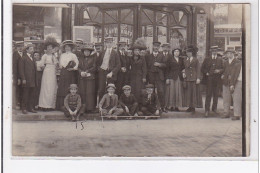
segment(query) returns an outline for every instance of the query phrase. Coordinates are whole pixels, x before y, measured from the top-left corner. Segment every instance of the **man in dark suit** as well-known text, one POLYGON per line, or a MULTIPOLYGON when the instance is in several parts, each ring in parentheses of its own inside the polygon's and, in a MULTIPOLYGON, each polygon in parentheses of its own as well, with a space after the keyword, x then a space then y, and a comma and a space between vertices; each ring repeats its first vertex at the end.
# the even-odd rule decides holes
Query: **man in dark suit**
POLYGON ((122 87, 128 84, 128 78, 130 65, 130 61, 128 56, 126 54, 126 42, 122 42, 124 41, 118 43, 119 52, 118 53, 120 58, 121 68, 118 73, 117 77, 116 86, 117 89, 116 94, 120 97, 123 92, 122 89, 122 87))
POLYGON ((148 81, 149 83, 154 85, 157 89, 158 97, 160 102, 161 108, 163 112, 166 112, 165 106, 164 93, 164 82, 165 84, 164 69, 166 68, 166 64, 164 60, 165 60, 162 54, 158 52, 161 44, 160 42, 153 42, 153 52, 150 54, 146 55, 146 60, 148 72, 148 81))
POLYGON ((19 61, 19 74, 21 78, 22 84, 23 89, 21 106, 22 112, 23 114, 27 114, 27 110, 30 112, 36 113, 36 111, 34 109, 34 90, 37 84, 36 79, 36 64, 32 56, 32 53, 33 55, 35 45, 29 42, 25 48, 25 51, 22 58, 19 61))
POLYGON ((13 77, 14 93, 12 93, 16 96, 12 99, 14 99, 14 104, 13 106, 15 107, 19 105, 20 105, 22 96, 21 97, 22 92, 21 83, 21 79, 18 72, 18 63, 20 59, 21 59, 23 55, 24 41, 16 41, 14 47, 15 45, 16 49, 13 53, 13 77))
POLYGON ((223 62, 222 58, 218 53, 217 55, 218 47, 219 46, 212 46, 210 50, 211 52, 211 56, 207 58, 204 59, 201 69, 202 74, 205 81, 206 87, 206 91, 205 110, 205 115, 206 117, 209 115, 211 99, 213 95, 213 98, 212 111, 216 113, 217 113, 218 96, 220 87, 221 85, 221 76, 223 72, 223 62))
POLYGON ((111 37, 109 37, 104 39, 106 48, 101 54, 97 61, 98 73, 99 83, 99 87, 98 92, 99 98, 102 98, 105 93, 106 84, 111 83, 115 83, 115 82, 117 78, 117 74, 121 67, 120 59, 118 53, 112 48, 113 44, 113 38, 111 37))
MULTIPOLYGON (((98 108, 99 100, 98 92, 99 84, 98 71, 96 71, 95 74, 95 87, 96 85, 95 89, 96 101, 97 105, 96 103, 96 108, 98 108)), ((96 57, 95 61, 97 62, 99 59, 101 55, 102 51, 103 44, 100 42, 96 43, 95 44, 95 52, 96 56, 94 57, 96 57)))
POLYGON ((230 113, 231 97, 233 96, 234 113, 234 117, 232 117, 232 120, 239 120, 241 116, 242 109, 241 104, 242 106, 242 65, 241 61, 236 58, 235 57, 235 51, 233 50, 229 50, 229 49, 225 52, 225 56, 229 59, 228 60, 224 62, 224 71, 222 76, 221 77, 223 81, 223 99, 224 111, 224 115, 220 116, 223 118, 228 118, 230 117, 230 113))

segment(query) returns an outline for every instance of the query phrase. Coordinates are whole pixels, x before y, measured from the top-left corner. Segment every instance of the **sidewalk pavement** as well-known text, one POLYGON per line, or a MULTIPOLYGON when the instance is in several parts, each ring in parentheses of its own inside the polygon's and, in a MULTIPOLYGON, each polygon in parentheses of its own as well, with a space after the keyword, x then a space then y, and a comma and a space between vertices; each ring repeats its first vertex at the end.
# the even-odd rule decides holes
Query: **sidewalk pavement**
MULTIPOLYGON (((28 114, 24 114, 19 110, 17 110, 13 109, 12 115, 13 121, 42 121, 65 120, 69 120, 69 118, 65 117, 62 111, 54 111, 46 112, 40 111, 36 113, 32 113, 28 112, 28 114)), ((204 108, 197 108, 195 114, 189 113, 184 111, 188 108, 180 108, 180 112, 173 112, 163 113, 160 118, 200 118, 204 117, 205 112, 204 108)), ((88 113, 80 117, 80 120, 101 120, 99 113, 88 113)), ((210 112, 209 118, 212 117, 219 117, 223 112, 223 99, 219 98, 218 106, 219 114, 216 114, 212 112, 210 112)), ((205 99, 203 96, 203 103, 205 103, 205 99)))

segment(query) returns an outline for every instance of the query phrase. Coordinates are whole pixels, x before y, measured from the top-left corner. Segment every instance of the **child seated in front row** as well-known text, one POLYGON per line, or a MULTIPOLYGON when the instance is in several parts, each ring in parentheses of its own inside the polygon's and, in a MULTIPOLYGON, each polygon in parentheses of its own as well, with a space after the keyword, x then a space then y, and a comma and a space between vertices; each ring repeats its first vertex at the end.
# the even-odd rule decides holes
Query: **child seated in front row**
POLYGON ((159 115, 160 105, 157 94, 155 93, 154 92, 154 85, 150 84, 149 84, 147 85, 146 86, 146 92, 141 97, 141 106, 140 110, 143 115, 146 116, 156 115, 157 116, 159 115))
POLYGON ((108 86, 106 88, 108 93, 104 95, 99 104, 99 110, 102 116, 117 116, 122 114, 123 113, 123 109, 122 108, 118 108, 118 97, 115 93, 115 90, 116 88, 114 84, 108 84, 108 86))
POLYGON ((64 105, 62 109, 64 112, 65 116, 70 117, 71 117, 72 121, 78 120, 76 121, 78 121, 81 114, 81 106, 82 106, 81 102, 81 98, 79 94, 77 94, 77 92, 78 88, 76 84, 71 84, 69 88, 70 92, 65 98, 64 101, 64 105))
POLYGON ((123 90, 123 94, 120 96, 119 103, 123 109, 125 114, 129 116, 138 116, 137 111, 138 107, 138 103, 134 95, 132 94, 131 93, 131 86, 127 85, 126 85, 122 88, 123 90))

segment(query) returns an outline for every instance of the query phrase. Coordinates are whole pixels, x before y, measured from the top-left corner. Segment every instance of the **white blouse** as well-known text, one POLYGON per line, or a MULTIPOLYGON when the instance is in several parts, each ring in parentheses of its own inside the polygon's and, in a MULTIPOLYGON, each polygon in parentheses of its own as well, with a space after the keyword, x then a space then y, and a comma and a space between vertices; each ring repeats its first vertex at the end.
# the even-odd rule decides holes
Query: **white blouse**
POLYGON ((60 67, 61 68, 65 68, 68 64, 70 61, 74 61, 76 63, 76 67, 75 65, 74 70, 77 70, 79 62, 77 56, 74 54, 70 52, 66 53, 61 54, 59 63, 60 67))

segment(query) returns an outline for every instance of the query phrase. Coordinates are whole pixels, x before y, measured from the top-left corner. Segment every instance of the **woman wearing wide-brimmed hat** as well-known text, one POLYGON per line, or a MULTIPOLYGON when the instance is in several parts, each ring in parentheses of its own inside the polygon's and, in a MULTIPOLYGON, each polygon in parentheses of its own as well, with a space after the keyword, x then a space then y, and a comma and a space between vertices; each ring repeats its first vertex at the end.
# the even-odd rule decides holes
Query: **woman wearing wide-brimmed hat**
POLYGON ((178 107, 182 107, 183 97, 183 87, 182 82, 183 80, 182 71, 184 68, 183 58, 179 55, 181 55, 181 49, 177 48, 176 48, 172 50, 172 55, 174 56, 169 56, 167 64, 166 75, 166 84, 165 101, 165 105, 168 110, 175 111, 179 111, 178 107))
POLYGON ((64 99, 68 92, 67 88, 76 81, 76 74, 78 67, 79 62, 77 57, 72 51, 75 45, 72 40, 65 40, 67 41, 63 41, 61 45, 64 52, 64 53, 61 54, 59 62, 59 66, 61 70, 60 73, 60 75, 58 83, 57 102, 56 107, 57 105, 57 109, 61 109, 64 104, 64 99))
POLYGON ((140 51, 145 50, 146 50, 146 48, 144 40, 138 38, 130 49, 131 50, 133 50, 133 55, 130 59, 130 77, 129 81, 130 85, 132 88, 132 93, 135 95, 136 99, 140 101, 142 91, 145 87, 147 71, 147 68, 145 58, 144 56, 140 56, 140 51))
POLYGON ((58 59, 57 58, 54 54, 54 48, 58 46, 58 44, 55 38, 50 36, 48 36, 45 41, 44 46, 44 50, 46 50, 46 52, 42 57, 40 61, 40 62, 36 64, 44 68, 42 78, 40 93, 39 100, 39 107, 44 109, 45 110, 50 109, 54 109, 56 105, 57 84, 56 71, 56 67, 58 63, 58 59))
POLYGON ((92 54, 94 50, 93 46, 89 44, 88 46, 87 44, 82 46, 84 47, 81 49, 83 56, 79 58, 79 64, 78 69, 79 75, 79 94, 81 95, 82 103, 83 108, 84 106, 84 111, 94 111, 95 109, 96 103, 95 86, 96 60, 95 62, 96 56, 96 54, 92 54))
POLYGON ((184 93, 183 106, 189 108, 185 111, 194 113, 195 112, 195 108, 202 108, 202 98, 200 90, 200 83, 201 77, 200 68, 200 64, 196 56, 198 51, 198 48, 194 46, 188 46, 185 50, 187 57, 184 61, 184 66, 185 68, 183 72, 184 84, 184 93))

